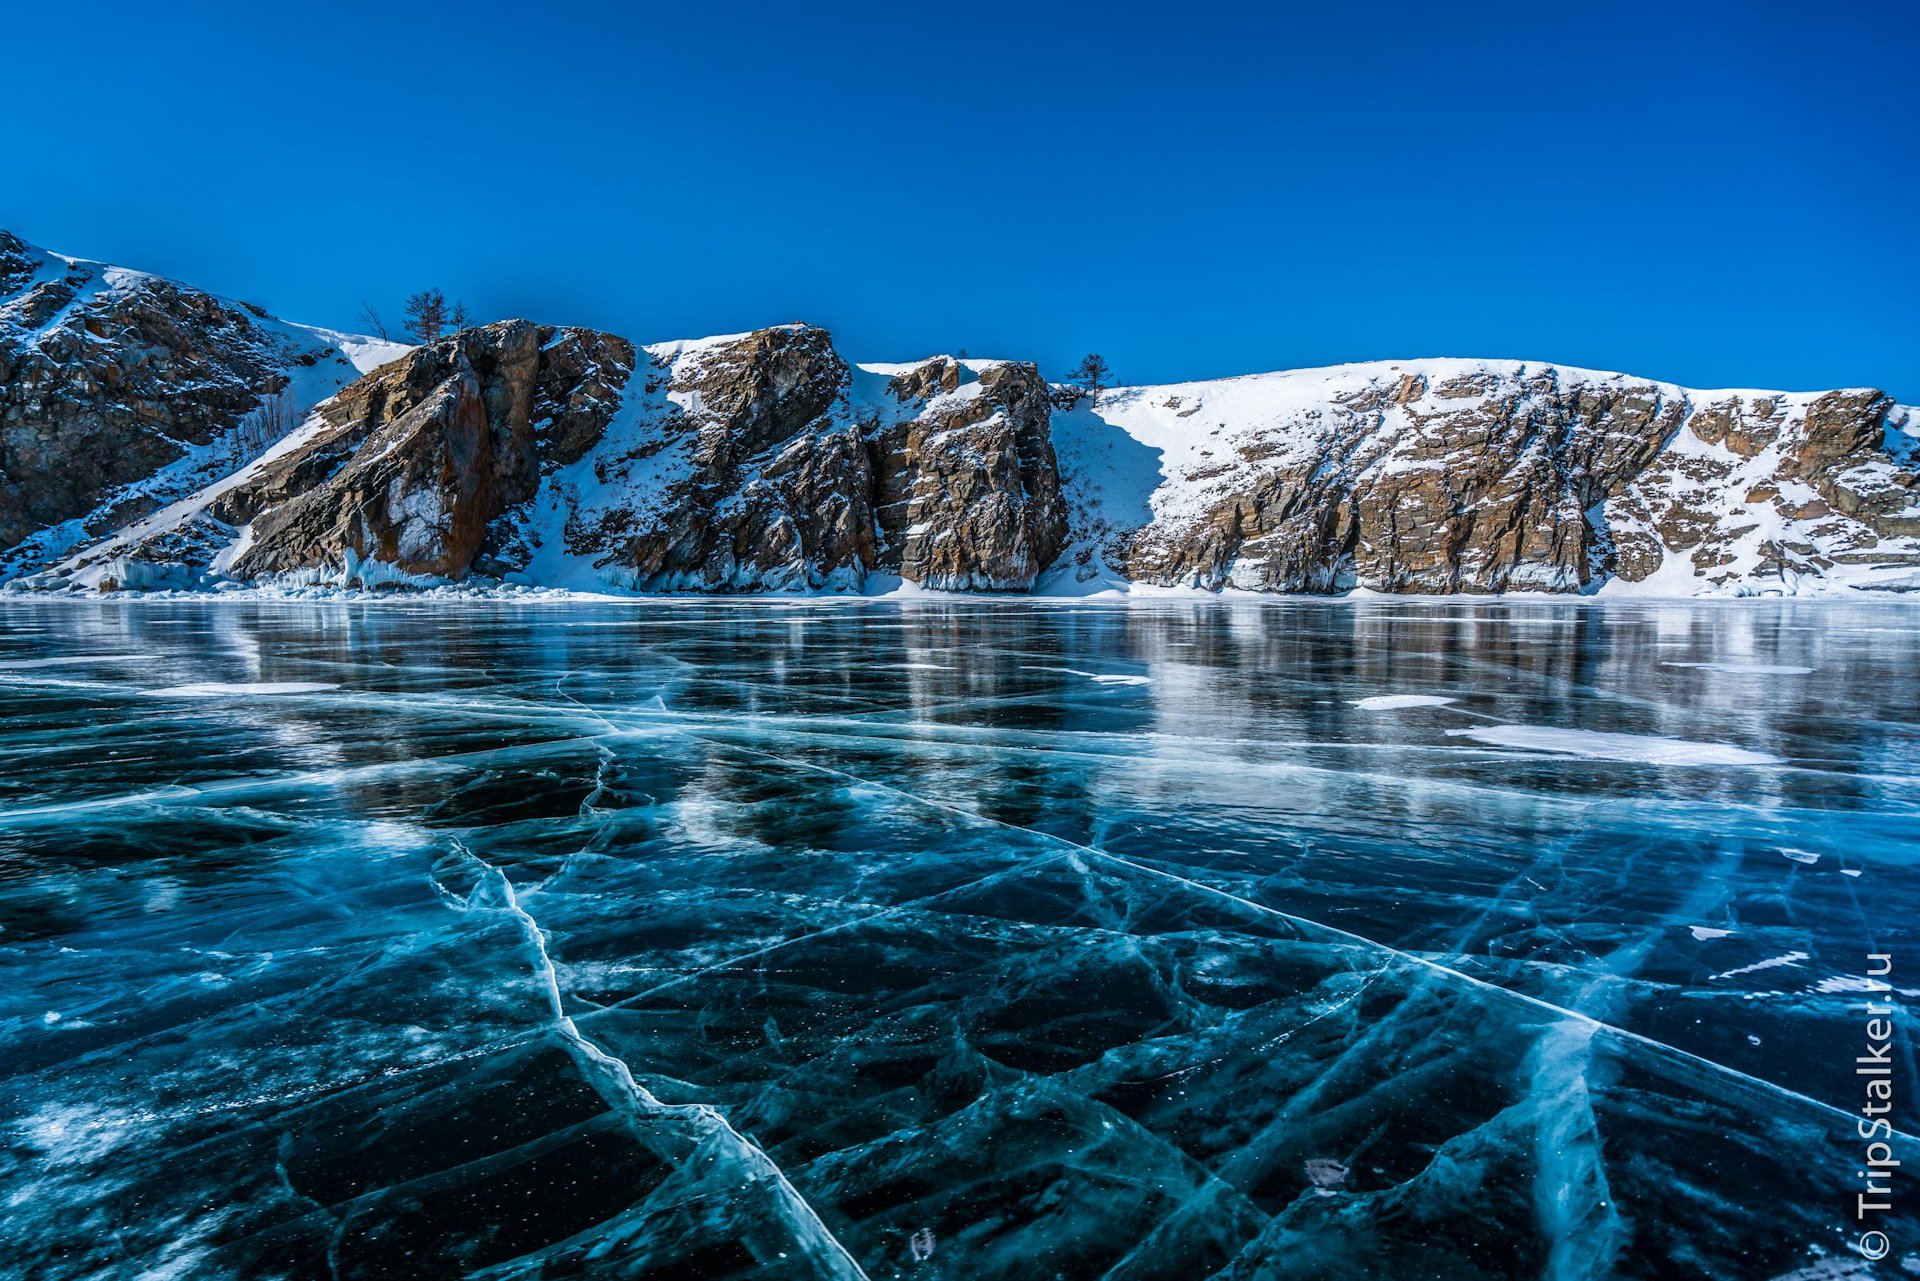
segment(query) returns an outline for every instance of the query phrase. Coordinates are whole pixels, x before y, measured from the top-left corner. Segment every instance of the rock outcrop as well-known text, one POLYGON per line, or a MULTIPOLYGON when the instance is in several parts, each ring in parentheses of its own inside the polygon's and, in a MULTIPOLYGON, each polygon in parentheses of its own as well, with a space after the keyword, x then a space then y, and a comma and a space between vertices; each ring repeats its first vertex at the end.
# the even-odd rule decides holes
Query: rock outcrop
POLYGON ((245 579, 375 563, 409 575, 462 579, 472 569, 497 518, 535 495, 544 466, 566 464, 592 448, 611 419, 632 369, 633 348, 623 340, 590 330, 556 329, 515 320, 463 332, 414 352, 321 409, 325 427, 299 449, 275 460, 259 477, 221 497, 211 510, 214 517, 248 528, 246 546, 231 562, 231 573, 245 579))
POLYGON ((907 416, 876 415, 867 433, 874 466, 882 567, 913 583, 944 590, 1025 589, 1056 556, 1067 535, 1066 511, 1051 436, 1048 385, 1031 363, 981 362, 972 368, 943 356, 888 378, 888 392, 911 411, 907 416))
POLYGON ((259 459, 200 491, 70 558, 59 572, 129 585, 198 586, 216 578, 317 580, 371 584, 410 578, 463 578, 482 554, 496 518, 533 495, 545 470, 576 460, 595 445, 618 407, 635 358, 631 344, 608 334, 512 321, 464 331, 430 345, 415 348, 320 405, 300 428, 259 459))
POLYGON ((271 444, 317 402, 404 348, 279 322, 265 312, 143 273, 50 254, 0 230, 0 577, 35 569, 215 479, 271 444))
POLYGON ((981 361, 978 372, 942 358, 893 377, 850 368, 821 328, 791 325, 748 334, 647 348, 648 375, 615 429, 591 456, 548 477, 540 497, 506 523, 501 566, 526 582, 613 586, 644 591, 858 590, 875 571, 930 586, 1025 589, 1062 545, 1066 524, 1048 435, 1044 382, 1032 366, 981 361))
POLYGON ((639 350, 612 335, 512 321, 468 331, 409 353, 322 404, 292 437, 241 470, 67 559, 55 577, 118 587, 199 587, 226 580, 377 585, 479 575, 527 584, 644 591, 860 590, 875 572, 937 587, 1027 589, 1059 550, 1066 516, 1048 437, 1047 385, 1031 364, 927 362, 940 373, 927 385, 850 369, 824 330, 801 325, 639 350))
POLYGON ((638 592, 858 591, 905 583, 933 589, 1076 593, 1139 586, 1284 592, 1729 592, 1920 588, 1920 414, 1871 389, 1816 393, 1712 392, 1553 365, 1455 360, 1379 363, 1083 395, 1048 385, 1034 364, 938 357, 906 365, 849 365, 824 330, 802 324, 640 348, 610 334, 509 320, 413 349, 301 328, 153 277, 46 255, 0 232, 0 577, 32 586, 201 588, 236 583, 373 585, 461 580, 638 592))
POLYGON ((501 565, 526 581, 544 581, 571 568, 575 583, 649 591, 739 591, 857 587, 874 559, 869 477, 860 443, 844 412, 848 370, 824 330, 794 325, 725 338, 645 349, 645 379, 612 432, 594 450, 548 477, 540 498, 506 525, 501 565))
POLYGON ((1114 579, 1168 586, 1308 593, 1360 587, 1391 592, 1584 591, 1651 582, 1666 589, 1783 590, 1869 565, 1878 586, 1899 586, 1920 567, 1920 500, 1907 413, 1876 391, 1811 395, 1706 393, 1602 373, 1520 363, 1428 361, 1356 366, 1109 393, 1063 417, 1057 427, 1080 500, 1066 582, 1114 579), (1153 459, 1130 465, 1115 455, 1130 448, 1153 459))

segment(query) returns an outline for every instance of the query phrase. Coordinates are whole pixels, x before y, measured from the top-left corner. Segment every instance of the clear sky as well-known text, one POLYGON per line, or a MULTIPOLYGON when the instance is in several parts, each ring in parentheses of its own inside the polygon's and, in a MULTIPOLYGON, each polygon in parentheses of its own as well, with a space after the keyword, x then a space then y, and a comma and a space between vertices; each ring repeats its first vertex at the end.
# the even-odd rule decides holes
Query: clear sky
POLYGON ((1860 2, 1328 3, 703 3, 96 4, 65 1, 10 8, 0 225, 63 252, 159 271, 312 323, 352 328, 363 296, 394 318, 407 291, 435 283, 482 315, 598 325, 646 342, 804 319, 829 326, 853 359, 903 359, 955 349, 1036 359, 1055 376, 1087 349, 1105 353, 1124 382, 1152 382, 1363 359, 1441 355, 1521 357, 1628 371, 1703 386, 1880 386, 1920 403, 1920 4, 1860 2))

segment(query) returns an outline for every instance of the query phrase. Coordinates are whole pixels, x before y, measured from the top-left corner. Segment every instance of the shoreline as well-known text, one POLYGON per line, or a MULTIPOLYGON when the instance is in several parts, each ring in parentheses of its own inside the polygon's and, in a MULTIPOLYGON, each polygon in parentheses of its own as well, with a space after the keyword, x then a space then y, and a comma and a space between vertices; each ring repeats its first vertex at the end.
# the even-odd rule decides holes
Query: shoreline
POLYGON ((1289 593, 1149 587, 1075 594, 897 589, 882 592, 596 593, 557 588, 443 585, 401 588, 238 587, 211 591, 44 591, 0 589, 0 608, 26 603, 157 605, 187 603, 318 605, 341 604, 424 604, 553 606, 761 605, 766 607, 961 604, 1126 608, 1146 606, 1207 604, 1233 607, 1314 604, 1336 607, 1389 603, 1436 609, 1462 605, 1514 604, 1615 607, 1645 605, 1753 606, 1763 604, 1830 604, 1920 607, 1920 593, 1840 588, 1816 592, 1724 592, 1682 596, 1624 592, 1393 593, 1361 588, 1339 593, 1289 593))

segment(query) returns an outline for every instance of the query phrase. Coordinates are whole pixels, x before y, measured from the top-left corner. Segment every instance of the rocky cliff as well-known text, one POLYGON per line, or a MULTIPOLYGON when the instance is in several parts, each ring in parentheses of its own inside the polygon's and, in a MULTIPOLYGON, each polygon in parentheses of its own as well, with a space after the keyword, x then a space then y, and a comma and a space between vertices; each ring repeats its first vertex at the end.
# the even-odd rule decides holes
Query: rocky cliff
POLYGON ((145 273, 48 253, 0 230, 0 577, 10 576, 102 536, 207 483, 266 448, 313 406, 405 347, 284 323, 247 304, 236 303, 145 273))
POLYGON ((1821 393, 1705 392, 1608 373, 1517 362, 1433 360, 1359 365, 1107 393, 1057 420, 1054 431, 1075 503, 1076 544, 1049 583, 1057 590, 1109 582, 1313 593, 1359 587, 1390 592, 1638 590, 1662 594, 1920 585, 1919 415, 1870 389, 1821 393))
POLYGON ((375 585, 480 576, 520 584, 645 591, 856 590, 887 579, 945 588, 1028 589, 1066 538, 1066 511, 1049 434, 1048 387, 1032 364, 940 360, 876 371, 850 368, 823 330, 802 325, 640 349, 613 335, 512 321, 471 330, 411 351, 323 403, 296 429, 248 465, 76 552, 28 582, 185 589, 238 581, 375 585))
POLYGON ((635 592, 875 591, 893 586, 1080 594, 1106 590, 1700 592, 1801 591, 1920 587, 1920 415, 1875 392, 1704 392, 1607 373, 1528 363, 1440 360, 1370 364, 1070 397, 1028 363, 937 358, 901 365, 849 365, 823 329, 801 325, 645 347, 596 331, 504 321, 413 350, 294 326, 166 281, 44 254, 0 236, 0 576, 28 589, 492 583, 635 592))

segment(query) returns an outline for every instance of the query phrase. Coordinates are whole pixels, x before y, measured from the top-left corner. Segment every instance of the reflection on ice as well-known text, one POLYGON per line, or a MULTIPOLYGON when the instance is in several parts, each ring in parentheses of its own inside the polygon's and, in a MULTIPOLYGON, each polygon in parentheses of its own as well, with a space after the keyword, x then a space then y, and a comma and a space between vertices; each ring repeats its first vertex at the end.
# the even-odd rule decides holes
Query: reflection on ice
MULTIPOLYGON (((96 655, 83 669, 0 680, 0 1203, 0 1274, 28 1276, 1092 1278, 1781 1276, 1847 1255, 1861 946, 1915 956, 1920 657, 1895 607, 1444 604, 673 603, 588 607, 9 603, 0 665, 96 655), (1765 693, 1664 662, 1806 669, 1765 693), (220 703, 150 696, 198 686, 220 703)), ((1903 1209, 1894 1239, 1920 1243, 1920 1221, 1903 1209)))
POLYGON ((0 670, 29 670, 85 664, 136 662, 156 656, 136 654, 71 654, 59 656, 37 658, 0 660, 0 670))
POLYGON ((1099 673, 1063 667, 1037 667, 1029 670, 1055 672, 1087 678, 1099 684, 1144 686, 1152 684, 1152 677, 1143 675, 1120 673, 1099 673))
POLYGON ((1709 981, 1718 981, 1728 978, 1770 970, 1785 966, 1798 966, 1803 962, 1811 959, 1808 953, 1795 951, 1717 974, 1711 975, 1709 981))
POLYGON ((339 688, 335 682, 282 681, 278 682, 204 682, 183 684, 145 691, 150 695, 158 697, 209 698, 255 695, 267 696, 323 692, 339 688))
POLYGON ((1654 736, 1565 729, 1550 726, 1494 725, 1447 730, 1448 735, 1467 737, 1486 744, 1601 759, 1668 765, 1716 765, 1747 766, 1780 764, 1778 757, 1721 743, 1697 742, 1654 736))

